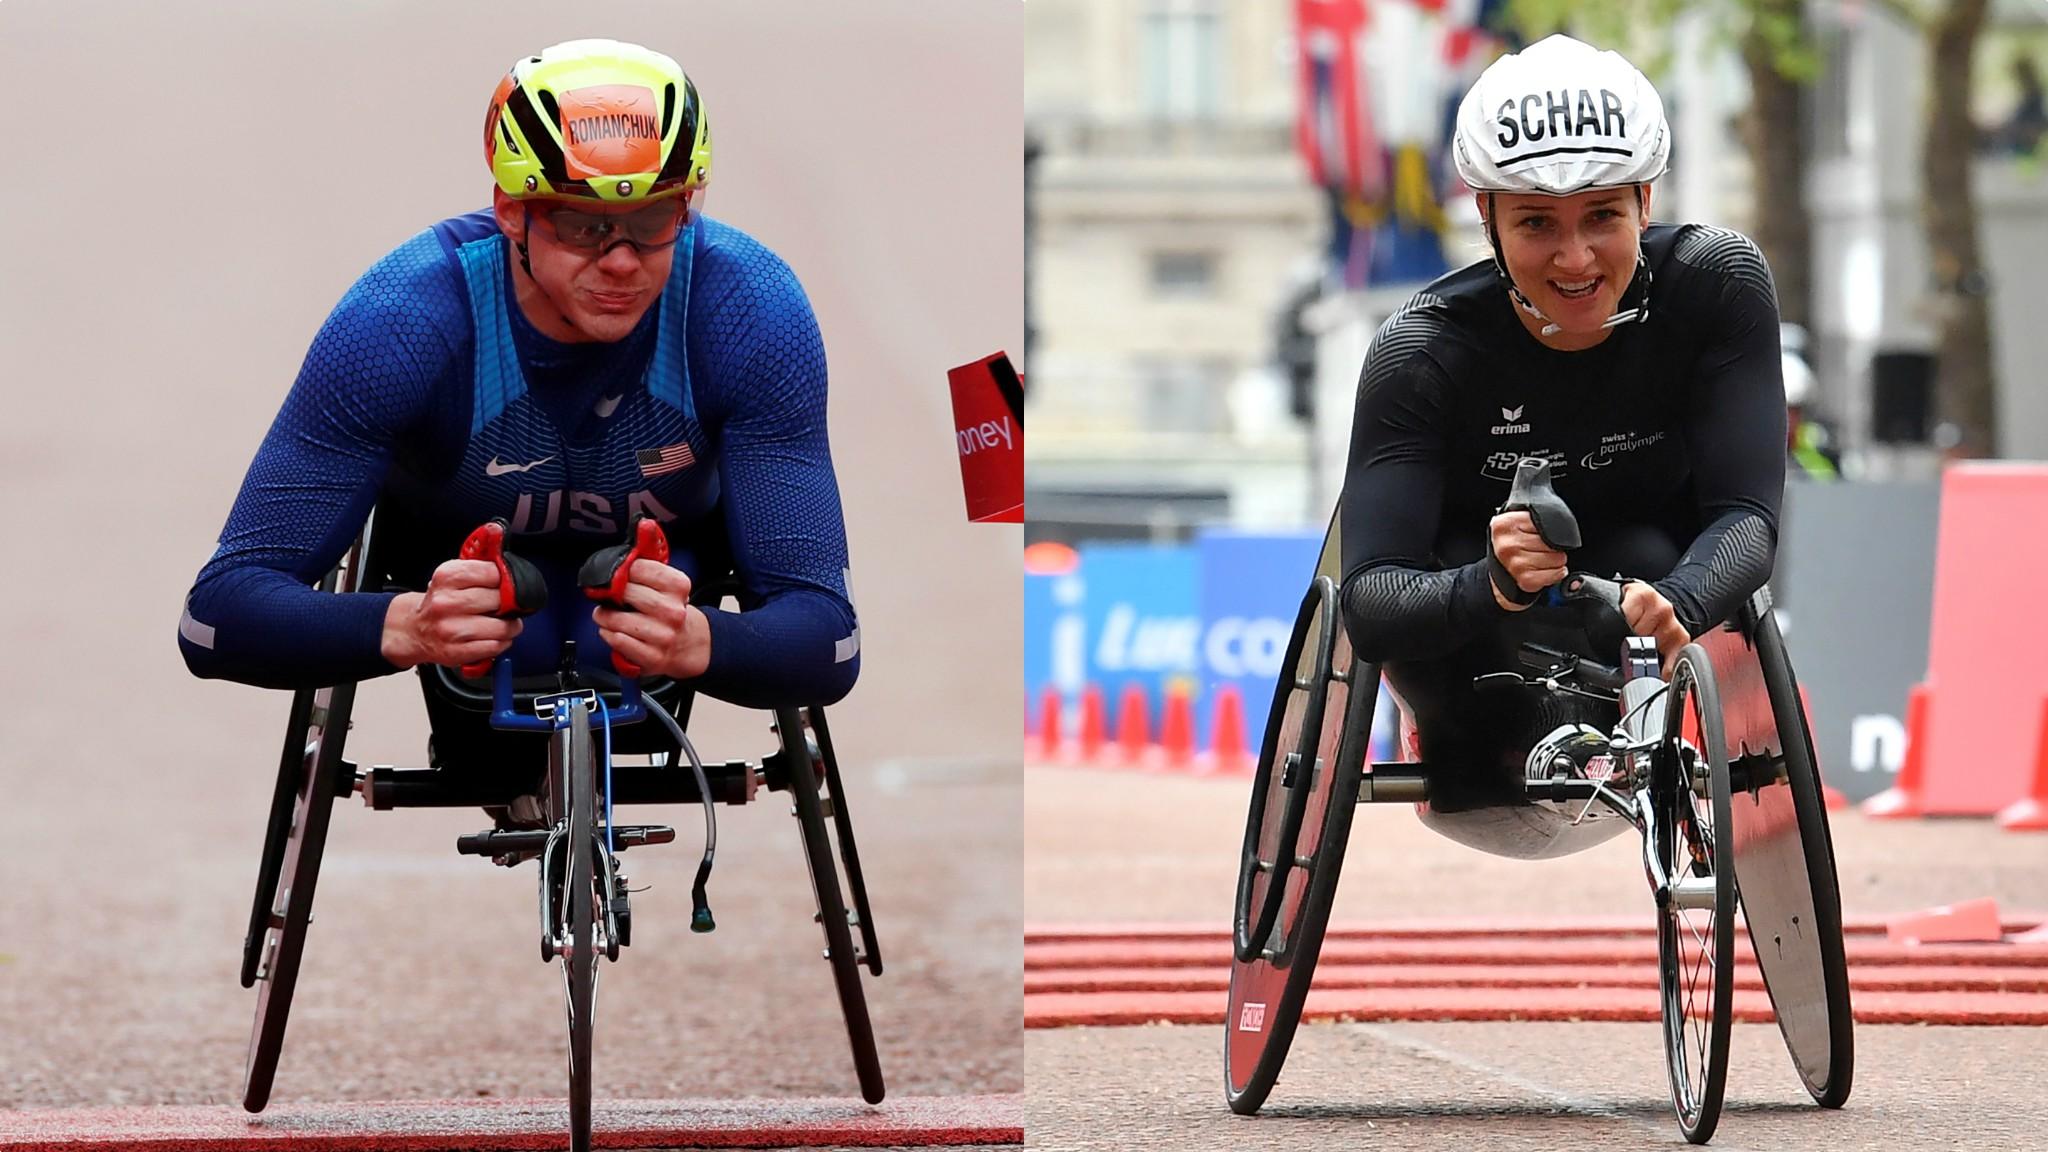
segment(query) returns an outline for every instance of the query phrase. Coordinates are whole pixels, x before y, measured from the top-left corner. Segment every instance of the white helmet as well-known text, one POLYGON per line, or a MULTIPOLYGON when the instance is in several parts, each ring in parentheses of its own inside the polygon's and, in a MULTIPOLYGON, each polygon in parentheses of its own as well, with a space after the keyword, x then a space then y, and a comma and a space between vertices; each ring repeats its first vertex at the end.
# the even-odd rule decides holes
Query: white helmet
POLYGON ((1652 183, 1668 168, 1670 140, 1662 102, 1647 78, 1617 52, 1599 50, 1560 33, 1491 63, 1469 90, 1459 108, 1452 148, 1459 177, 1475 192, 1528 193, 1565 196, 1590 189, 1652 183))
POLYGON ((1785 395, 1785 402, 1788 407, 1803 406, 1811 396, 1815 381, 1813 371, 1800 356, 1790 351, 1781 353, 1781 364, 1785 395))

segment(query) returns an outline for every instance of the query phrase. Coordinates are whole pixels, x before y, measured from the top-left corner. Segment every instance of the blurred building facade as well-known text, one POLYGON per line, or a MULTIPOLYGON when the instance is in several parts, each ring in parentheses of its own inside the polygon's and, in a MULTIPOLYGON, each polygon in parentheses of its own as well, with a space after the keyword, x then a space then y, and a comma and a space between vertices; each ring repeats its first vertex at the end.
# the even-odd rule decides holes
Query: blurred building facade
MULTIPOLYGON (((1041 153, 1033 194, 1034 324, 1027 494, 1034 537, 1145 536, 1176 539, 1197 522, 1261 528, 1314 524, 1327 515, 1340 478, 1358 363, 1377 323, 1417 285, 1339 292, 1322 281, 1329 209, 1298 151, 1294 125, 1300 84, 1293 4, 1264 0, 1032 0, 1027 14, 1026 125, 1041 153), (1308 396, 1294 396, 1277 358, 1283 309, 1307 295, 1315 302, 1299 315, 1314 364, 1308 396)), ((1848 0, 1808 0, 1824 63, 1809 100, 1807 204, 1814 214, 1812 355, 1819 385, 1815 406, 1836 420, 1852 458, 1871 475, 1908 475, 1934 467, 1934 453, 1876 443, 1875 364, 1903 365, 1934 344, 1918 203, 1925 45, 1878 5, 1848 0)), ((2048 180, 2035 156, 1987 155, 1977 163, 1985 252, 1991 267, 2002 455, 2048 459, 2048 390, 2036 385, 2031 367, 2048 361, 2048 327, 2031 318, 2048 284, 2048 180)), ((1757 210, 1738 128, 1747 81, 1731 49, 1697 26, 1673 33, 1678 50, 1656 78, 1670 108, 1678 144, 1656 215, 1749 229, 1757 210)), ((1483 257, 1473 214, 1453 199, 1447 250, 1452 265, 1483 257)), ((1997 0, 1994 27, 2048 26, 2048 7, 2037 0, 1997 0)))
MULTIPOLYGON (((1815 366, 1823 408, 1838 418, 1852 464, 1873 477, 1929 475, 1938 464, 1934 449, 1894 448, 1878 440, 1902 425, 1925 425, 1927 405, 1880 398, 1880 375, 1916 374, 1912 361, 1932 353, 1938 320, 1921 215, 1921 158, 1927 97, 1924 37, 1877 5, 1843 0, 1809 0, 1809 15, 1825 56, 1812 103, 1807 201, 1814 215, 1815 366)), ((2039 366, 2048 362, 2048 328, 2038 318, 2048 285, 2048 177, 2039 156, 1985 147, 1973 170, 1982 257, 1988 266, 1994 370, 2000 426, 1998 456, 2048 460, 2048 390, 2041 386, 2039 366)), ((1977 54, 1978 104, 1979 127, 1989 139, 2007 110, 1993 106, 2013 40, 2048 35, 2048 5, 2036 0, 1995 0, 1977 54)), ((1918 387, 1885 390, 1909 398, 1918 387)))
POLYGON ((1029 365, 1029 509, 1038 534, 1062 523, 1061 535, 1172 535, 1197 522, 1299 523, 1305 514, 1304 429, 1287 416, 1284 384, 1272 370, 1274 317, 1291 284, 1313 278, 1324 209, 1296 153, 1292 6, 1270 0, 1033 0, 1027 11, 1026 119, 1040 152, 1033 195, 1034 342, 1029 365))

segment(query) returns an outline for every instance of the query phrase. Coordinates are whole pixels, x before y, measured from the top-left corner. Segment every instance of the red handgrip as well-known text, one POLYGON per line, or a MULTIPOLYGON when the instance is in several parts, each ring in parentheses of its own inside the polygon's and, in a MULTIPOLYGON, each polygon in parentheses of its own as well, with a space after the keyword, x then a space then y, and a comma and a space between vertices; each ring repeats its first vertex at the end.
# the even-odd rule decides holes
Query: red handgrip
MULTIPOLYGON (((600 582, 583 584, 586 597, 631 612, 625 598, 633 562, 644 558, 667 564, 670 554, 668 541, 658 522, 651 517, 642 515, 634 518, 632 543, 602 550, 587 561, 582 576, 586 582, 595 577, 600 582)), ((643 670, 614 650, 611 655, 614 667, 622 676, 639 677, 643 670)))
MULTIPOLYGON (((465 540, 458 553, 460 559, 492 562, 499 574, 500 612, 517 606, 510 573, 502 562, 504 527, 502 522, 494 520, 475 528, 465 540)), ((462 665, 461 674, 469 678, 481 677, 489 671, 492 660, 462 665)))
MULTIPOLYGON (((544 577, 532 563, 504 548, 507 525, 503 519, 495 519, 481 525, 470 533, 459 550, 458 557, 465 560, 479 560, 491 563, 497 568, 499 601, 495 615, 504 618, 522 617, 540 611, 546 604, 546 589, 544 577)), ((490 661, 485 661, 462 666, 462 674, 469 677, 481 676, 490 668, 490 661)))

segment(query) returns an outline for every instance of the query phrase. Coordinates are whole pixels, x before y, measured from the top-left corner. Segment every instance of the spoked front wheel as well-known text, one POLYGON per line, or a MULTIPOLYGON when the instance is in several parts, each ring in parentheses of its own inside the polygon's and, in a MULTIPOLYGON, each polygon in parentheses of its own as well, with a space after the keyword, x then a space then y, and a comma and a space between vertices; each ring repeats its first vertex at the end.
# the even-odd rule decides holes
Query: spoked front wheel
POLYGON ((560 781, 567 794, 566 821, 561 844, 563 898, 559 907, 558 939, 566 938, 568 949, 563 957, 569 1031, 569 1100, 572 1152, 584 1152, 591 1147, 592 1043, 597 965, 594 905, 594 863, 598 853, 594 753, 587 712, 581 700, 572 702, 571 721, 564 740, 557 740, 563 762, 551 780, 560 781))
POLYGON ((1660 911, 1659 936, 1661 1011, 1673 1102, 1684 1137, 1693 1144, 1707 1143, 1716 1127, 1722 1104, 1731 1027, 1736 899, 1729 772, 1719 697, 1711 663, 1696 643, 1680 650, 1669 683, 1664 732, 1653 761, 1655 805, 1653 845, 1671 887, 1660 911))

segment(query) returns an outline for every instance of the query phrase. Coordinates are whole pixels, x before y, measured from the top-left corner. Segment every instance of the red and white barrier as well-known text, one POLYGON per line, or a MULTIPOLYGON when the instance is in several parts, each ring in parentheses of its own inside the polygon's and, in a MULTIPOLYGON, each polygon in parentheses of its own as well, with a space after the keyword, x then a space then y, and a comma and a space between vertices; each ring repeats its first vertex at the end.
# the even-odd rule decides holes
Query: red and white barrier
POLYGON ((1927 677, 1909 696, 1906 757, 1895 787, 1865 803, 1864 812, 1879 817, 1934 815, 2001 816, 2000 825, 2013 829, 2048 828, 2048 784, 2041 763, 2048 743, 2048 660, 2048 617, 2025 600, 2020 580, 2048 565, 2048 538, 2029 528, 2048 523, 2048 463, 1971 462, 1952 466, 1943 477, 1927 677))

